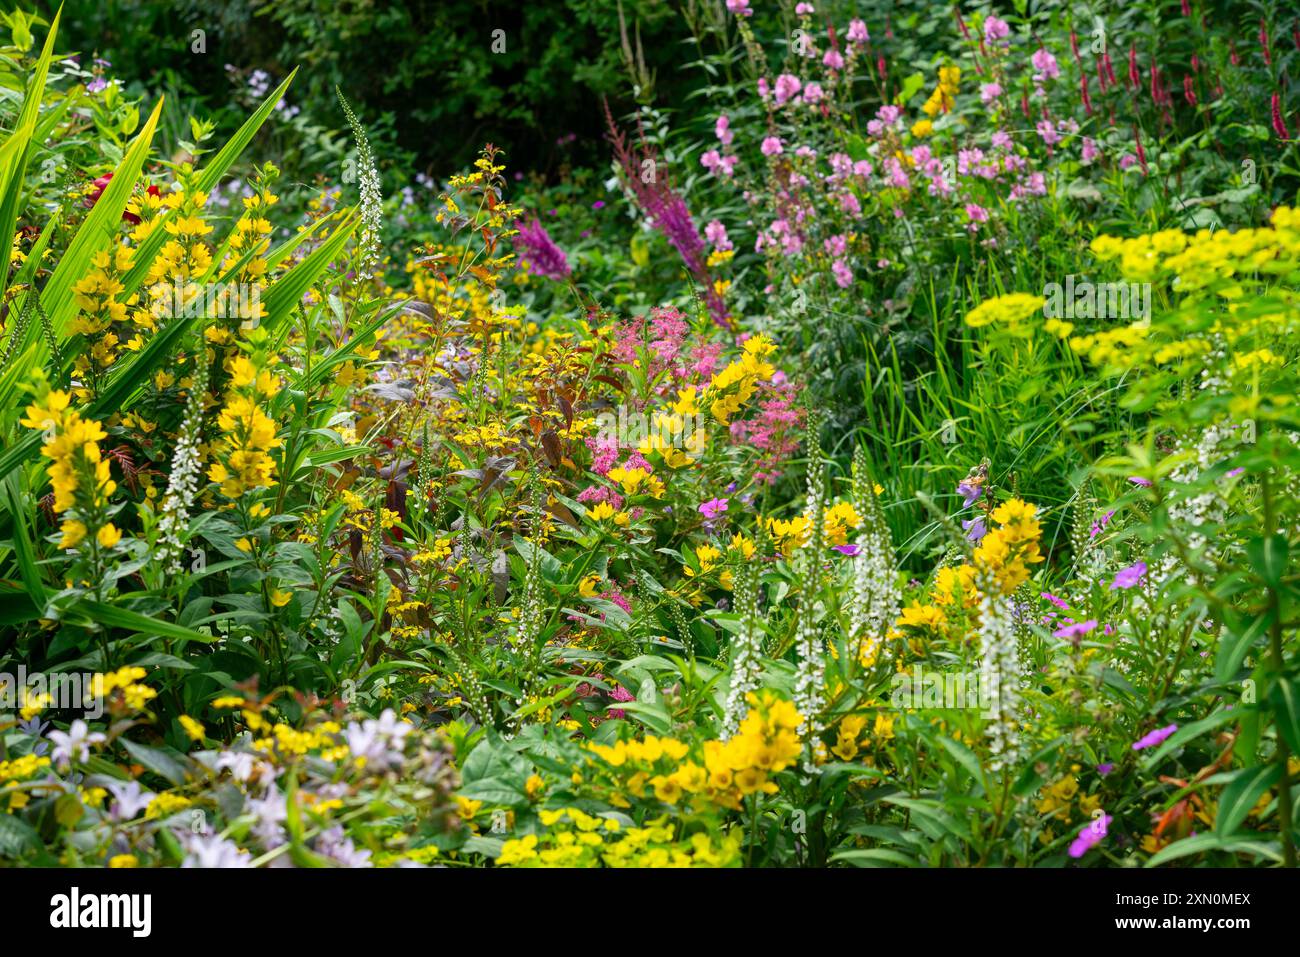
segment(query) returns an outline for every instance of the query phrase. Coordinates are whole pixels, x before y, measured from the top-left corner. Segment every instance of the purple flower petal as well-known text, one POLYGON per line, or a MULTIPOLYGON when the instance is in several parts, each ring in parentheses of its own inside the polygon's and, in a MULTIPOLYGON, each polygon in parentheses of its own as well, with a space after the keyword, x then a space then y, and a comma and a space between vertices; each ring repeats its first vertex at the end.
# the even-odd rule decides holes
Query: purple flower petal
POLYGON ((1132 588, 1139 583, 1148 570, 1148 566, 1143 561, 1139 561, 1117 573, 1110 586, 1111 590, 1132 588))
POLYGON ((1151 732, 1141 738, 1132 745, 1132 749, 1136 751, 1156 746, 1163 742, 1178 730, 1177 724, 1172 724, 1151 732))
POLYGON ((1071 844, 1068 852, 1070 857, 1077 859, 1082 857, 1089 850, 1098 844, 1107 834, 1108 826, 1114 818, 1104 814, 1084 826, 1079 834, 1071 844))
POLYGON ((1059 629, 1053 633, 1054 637, 1071 639, 1081 637, 1091 632, 1097 627, 1098 621, 1094 619, 1071 624, 1059 629))

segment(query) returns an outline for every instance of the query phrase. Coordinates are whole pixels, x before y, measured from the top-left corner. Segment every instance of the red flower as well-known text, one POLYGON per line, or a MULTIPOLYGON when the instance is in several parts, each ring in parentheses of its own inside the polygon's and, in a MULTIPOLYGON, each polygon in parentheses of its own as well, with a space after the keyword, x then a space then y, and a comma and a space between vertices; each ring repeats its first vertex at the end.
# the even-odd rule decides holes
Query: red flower
POLYGON ((1280 139, 1284 141, 1289 140, 1290 135, 1282 114, 1280 96, 1278 93, 1274 93, 1271 98, 1271 108, 1273 129, 1280 139))
POLYGON ((1149 170, 1145 151, 1140 138, 1140 134, 1136 124, 1133 125, 1133 131, 1137 156, 1144 174, 1149 176, 1149 170))
MULTIPOLYGON (((94 207, 113 178, 113 173, 108 173, 94 180, 91 190, 83 200, 84 207, 90 209, 94 207)), ((132 213, 124 211, 121 218, 134 225, 140 223, 140 218, 132 213)), ((158 188, 152 185, 147 188, 147 194, 154 196, 160 195, 158 188)))

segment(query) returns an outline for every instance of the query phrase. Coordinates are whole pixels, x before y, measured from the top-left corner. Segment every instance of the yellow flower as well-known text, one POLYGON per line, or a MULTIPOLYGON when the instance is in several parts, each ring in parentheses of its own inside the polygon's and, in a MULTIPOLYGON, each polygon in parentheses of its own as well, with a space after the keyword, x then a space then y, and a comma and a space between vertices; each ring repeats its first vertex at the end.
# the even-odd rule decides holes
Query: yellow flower
POLYGON ((966 324, 973 327, 979 327, 995 323, 1014 327, 1042 309, 1046 303, 1046 299, 1041 296, 1019 293, 1013 293, 985 301, 968 313, 965 319, 966 324))
POLYGON ((86 538, 87 529, 84 523, 74 519, 63 521, 61 526, 62 538, 58 547, 64 549, 73 549, 86 538))
POLYGON ((112 548, 121 540, 121 532, 110 522, 100 527, 96 535, 96 539, 100 546, 107 549, 112 548))
POLYGON ((945 614, 940 608, 934 605, 921 605, 915 603, 903 609, 898 622, 898 627, 912 627, 924 629, 942 630, 947 621, 945 614))
POLYGON ((525 792, 529 800, 534 800, 544 789, 544 781, 538 774, 534 774, 529 777, 525 783, 525 792))
POLYGON ((500 866, 511 866, 525 863, 538 857, 536 849, 538 842, 537 835, 529 834, 519 839, 513 839, 505 841, 496 862, 500 866))

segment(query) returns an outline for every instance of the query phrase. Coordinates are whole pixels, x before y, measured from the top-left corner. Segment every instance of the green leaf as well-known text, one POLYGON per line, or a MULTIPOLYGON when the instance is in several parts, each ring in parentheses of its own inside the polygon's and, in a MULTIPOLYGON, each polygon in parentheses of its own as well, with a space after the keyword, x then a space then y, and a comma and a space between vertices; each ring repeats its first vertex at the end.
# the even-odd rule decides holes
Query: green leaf
POLYGON ((22 819, 10 814, 0 814, 0 857, 14 858, 19 856, 28 850, 38 850, 43 846, 38 833, 22 819))
POLYGON ((134 761, 166 780, 176 788, 185 785, 188 775, 185 765, 178 758, 178 752, 152 747, 134 742, 123 736, 119 741, 134 761))
POLYGON ((460 793, 474 800, 480 800, 487 804, 522 808, 528 804, 525 785, 532 766, 525 758, 510 749, 494 735, 489 735, 478 744, 466 759, 462 771, 462 782, 460 793))
MULTIPOLYGON (((50 26, 41 55, 34 67, 21 110, 15 121, 12 149, 0 150, 0 191, 5 196, 0 208, 0 235, 13 236, 18 210, 18 196, 21 192, 34 131, 37 126, 61 15, 61 7, 50 26)), ((9 274, 9 260, 7 255, 0 267, 0 292, 6 288, 9 274)))
POLYGON ((1219 836, 1230 836, 1244 821, 1264 793, 1280 781, 1281 769, 1278 765, 1262 765, 1238 771, 1224 788, 1220 797, 1215 828, 1219 836))
POLYGON ((1015 796, 1022 797, 1037 790, 1046 782, 1046 778, 1036 769, 1040 765, 1051 766, 1055 753, 1062 744, 1063 739, 1058 739, 1047 746, 1034 755, 1026 764, 1012 791, 1015 796))
POLYGON ((1220 839, 1217 834, 1201 834, 1178 841, 1161 850, 1146 862, 1146 867, 1155 867, 1172 860, 1220 848, 1220 839))
POLYGON ((983 782, 983 773, 978 757, 965 745, 941 733, 937 738, 941 746, 950 753, 953 757, 971 776, 977 782, 983 782))
POLYGON ((338 226, 333 234, 314 251, 280 278, 262 297, 265 312, 262 325, 271 333, 287 321, 304 295, 320 275, 341 253, 345 244, 359 222, 359 217, 351 216, 338 226))
POLYGON ((36 516, 24 508, 25 497, 22 493, 19 474, 10 474, 4 483, 4 490, 12 523, 12 542, 20 574, 27 592, 35 606, 43 609, 46 596, 45 590, 37 563, 33 540, 27 522, 36 516))
POLYGON ((159 620, 130 610, 95 601, 81 601, 75 607, 75 613, 85 613, 86 618, 91 622, 142 634, 149 634, 186 641, 198 641, 206 644, 214 641, 214 637, 173 623, 159 620))
POLYGON ((1230 612, 1225 617, 1223 633, 1216 653, 1215 664, 1215 679, 1220 682, 1227 682, 1235 676, 1256 641, 1266 632, 1269 618, 1265 615, 1254 616, 1249 618, 1230 612))
POLYGON ((1287 540, 1280 532, 1268 538, 1258 537, 1247 542, 1245 547, 1246 553, 1252 567, 1268 587, 1276 589, 1280 584, 1286 572, 1289 548, 1287 540))
POLYGON ((1290 747, 1292 754, 1300 754, 1300 681, 1294 679, 1280 679, 1271 690, 1269 696, 1269 703, 1277 723, 1279 733, 1290 747))
POLYGON ((919 867, 923 862, 914 857, 909 856, 899 851, 884 848, 841 851, 831 855, 830 861, 845 861, 855 865, 866 867, 895 865, 906 867, 919 867))
POLYGON ((905 104, 913 98, 923 87, 926 81, 925 75, 920 72, 915 72, 904 79, 896 99, 897 104, 905 104))

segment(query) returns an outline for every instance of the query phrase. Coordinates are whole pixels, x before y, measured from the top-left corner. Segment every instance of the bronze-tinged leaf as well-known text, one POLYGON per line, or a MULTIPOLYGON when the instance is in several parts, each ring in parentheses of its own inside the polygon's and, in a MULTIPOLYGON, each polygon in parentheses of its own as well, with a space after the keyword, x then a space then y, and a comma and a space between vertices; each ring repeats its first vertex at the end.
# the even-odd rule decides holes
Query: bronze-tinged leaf
POLYGON ((579 521, 565 504, 557 499, 546 504, 547 511, 552 515, 575 529, 582 529, 579 521))
POLYGON ((541 435, 541 441, 543 450, 551 465, 556 468, 559 465, 562 458, 562 453, 558 437, 553 430, 548 430, 541 435))

